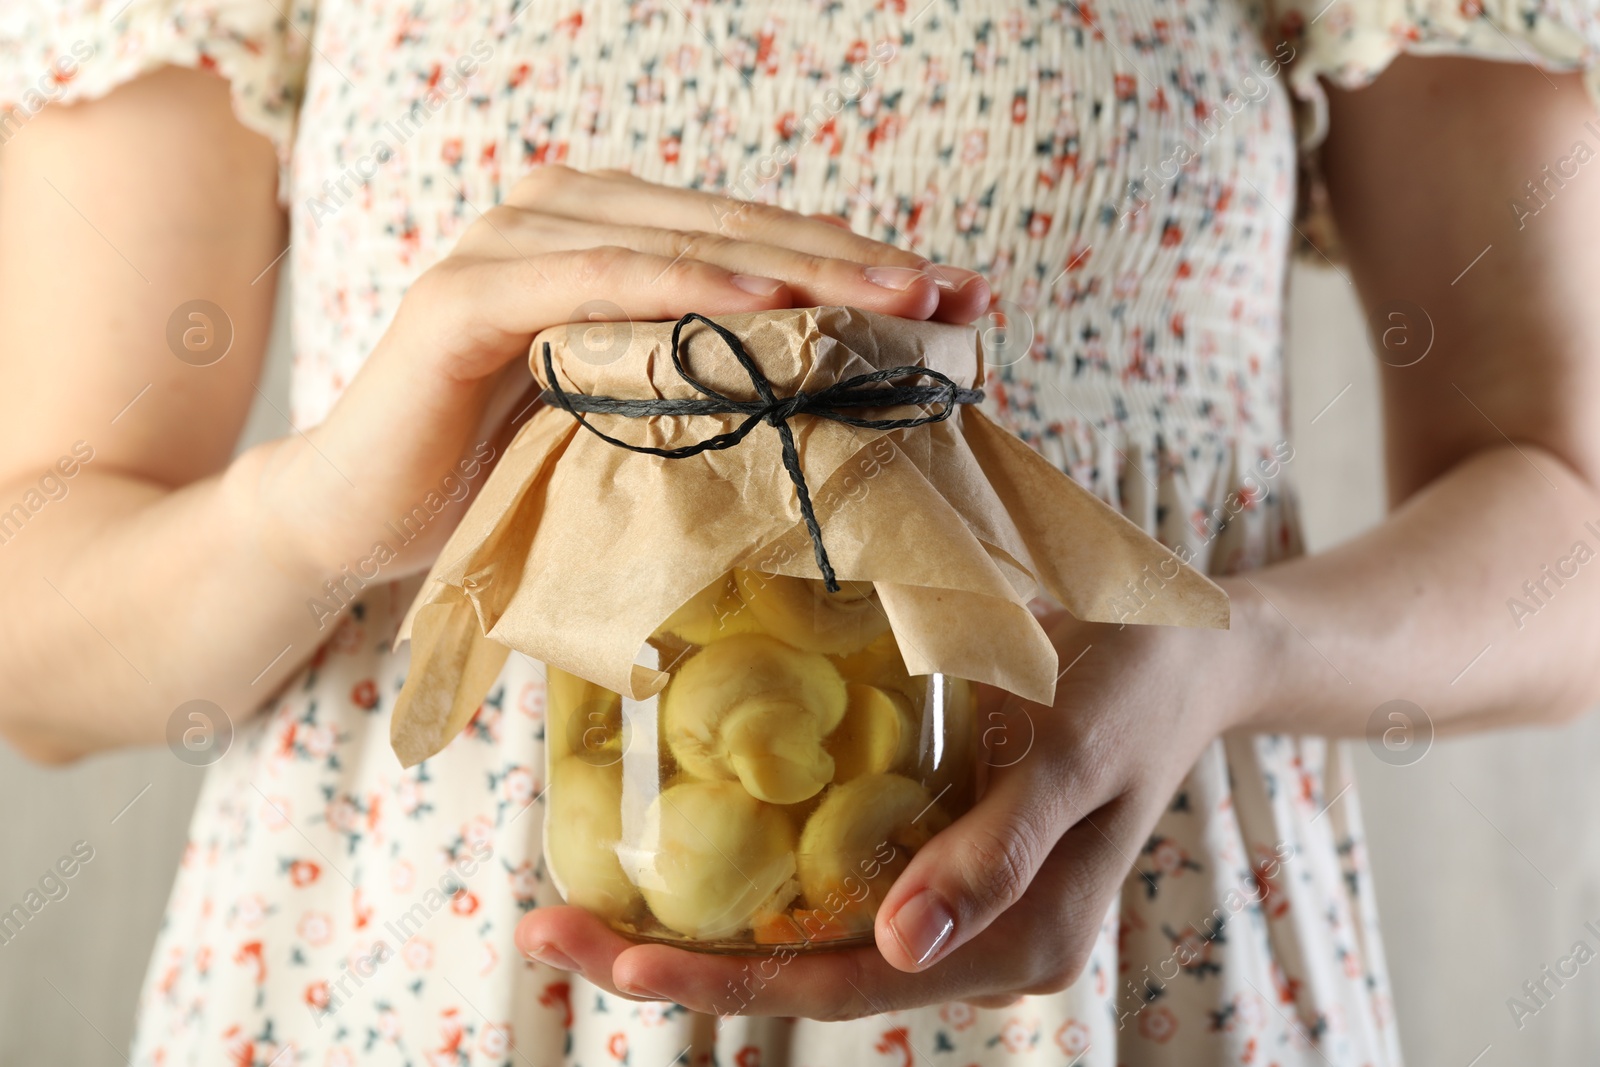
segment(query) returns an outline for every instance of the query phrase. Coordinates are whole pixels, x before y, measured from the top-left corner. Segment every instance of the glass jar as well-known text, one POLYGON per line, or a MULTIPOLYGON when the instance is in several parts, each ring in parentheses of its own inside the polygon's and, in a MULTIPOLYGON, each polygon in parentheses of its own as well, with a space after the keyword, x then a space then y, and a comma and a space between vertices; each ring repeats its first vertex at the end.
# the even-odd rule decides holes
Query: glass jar
POLYGON ((718 953, 820 948, 872 942, 876 909, 915 851, 972 805, 977 738, 975 696, 971 683, 942 675, 910 676, 871 583, 845 583, 833 594, 820 581, 735 569, 681 607, 650 640, 643 661, 671 677, 657 697, 635 702, 552 666, 548 671, 545 845, 549 873, 567 903, 583 906, 629 937, 718 953))

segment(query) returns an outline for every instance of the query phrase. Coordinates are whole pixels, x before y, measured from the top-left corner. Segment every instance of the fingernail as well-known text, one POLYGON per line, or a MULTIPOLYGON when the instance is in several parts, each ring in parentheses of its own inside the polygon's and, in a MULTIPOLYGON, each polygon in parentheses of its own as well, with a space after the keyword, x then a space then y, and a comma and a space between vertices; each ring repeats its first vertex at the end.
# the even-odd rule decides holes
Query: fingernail
POLYGON ((558 969, 574 972, 581 972, 580 966, 558 949, 548 944, 541 944, 528 951, 527 956, 536 961, 558 969))
POLYGON ((929 268, 928 272, 940 289, 949 292, 959 291, 982 276, 978 273, 967 269, 943 265, 934 265, 929 268))
POLYGON ((775 295, 782 287, 784 283, 778 280, 764 277, 734 274, 730 278, 731 283, 742 290, 758 297, 769 298, 775 295))
POLYGON ((643 999, 662 1001, 671 1000, 667 996, 645 987, 634 984, 619 984, 618 989, 627 995, 643 999))
POLYGON ((885 288, 903 292, 920 279, 928 276, 922 271, 912 268, 885 266, 872 266, 865 269, 863 273, 866 279, 873 284, 885 288))
POLYGON ((954 918, 948 906, 931 890, 923 890, 899 909, 890 921, 890 928, 903 950, 921 968, 931 965, 949 942, 954 928, 954 918))

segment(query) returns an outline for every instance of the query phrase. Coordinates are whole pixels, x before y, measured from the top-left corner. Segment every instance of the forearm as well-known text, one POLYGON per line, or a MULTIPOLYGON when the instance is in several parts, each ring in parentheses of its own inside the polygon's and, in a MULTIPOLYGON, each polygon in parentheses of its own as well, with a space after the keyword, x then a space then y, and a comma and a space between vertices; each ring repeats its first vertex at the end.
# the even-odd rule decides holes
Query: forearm
MULTIPOLYGON (((88 465, 69 481, 67 497, 47 504, 0 547, 0 730, 36 758, 62 760, 112 746, 160 741, 174 708, 196 698, 214 701, 237 723, 253 712, 320 643, 336 620, 309 612, 306 601, 318 591, 322 576, 283 545, 263 504, 260 473, 283 441, 247 453, 221 474, 174 490, 88 465)), ((27 486, 8 486, 0 500, 20 498, 27 486)))
POLYGON ((1232 631, 1200 637, 1203 654, 1226 656, 1233 666, 1229 697, 1237 706, 1229 724, 1252 729, 1338 735, 1360 734, 1377 706, 1401 698, 1420 706, 1439 731, 1558 721, 1590 708, 1600 693, 1600 494, 1560 459, 1533 446, 1505 446, 1474 453, 1410 498, 1373 530, 1337 548, 1224 580, 1235 606, 1232 631))

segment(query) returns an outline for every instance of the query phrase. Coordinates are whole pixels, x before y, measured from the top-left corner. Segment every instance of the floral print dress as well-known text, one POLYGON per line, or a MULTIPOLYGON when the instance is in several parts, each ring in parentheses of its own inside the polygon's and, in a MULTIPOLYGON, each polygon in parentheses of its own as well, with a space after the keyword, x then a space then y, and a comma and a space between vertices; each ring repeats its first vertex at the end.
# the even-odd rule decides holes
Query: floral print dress
MULTIPOLYGON (((1299 552, 1282 373, 1282 310, 1300 151, 1322 136, 1319 75, 1360 85, 1401 51, 1461 51, 1587 69, 1600 41, 1593 15, 1573 2, 1326 0, 1015 0, 666 0, 18 0, 0 12, 0 138, 49 102, 92 98, 164 63, 200 67, 230 80, 237 115, 277 144, 292 228, 293 417, 303 427, 320 421, 389 323, 407 287, 531 166, 624 167, 648 178, 842 215, 859 231, 987 274, 1008 329, 991 376, 987 410, 1087 487, 1212 574, 1250 569, 1299 552)), ((677 1006, 624 1001, 518 955, 511 932, 526 910, 557 900, 540 855, 545 694, 540 666, 514 654, 469 728, 435 759, 403 771, 388 747, 388 719, 408 662, 392 638, 416 585, 373 586, 299 676, 250 722, 208 777, 143 992, 134 1062, 140 1066, 524 1065, 765 1067, 1238 1064, 1377 1067, 1401 1062, 1356 802, 1341 746, 1314 737, 1226 736, 1203 753, 1139 853, 1082 978, 1066 991, 990 1011, 956 1003, 839 1023, 697 1015, 677 1006)))

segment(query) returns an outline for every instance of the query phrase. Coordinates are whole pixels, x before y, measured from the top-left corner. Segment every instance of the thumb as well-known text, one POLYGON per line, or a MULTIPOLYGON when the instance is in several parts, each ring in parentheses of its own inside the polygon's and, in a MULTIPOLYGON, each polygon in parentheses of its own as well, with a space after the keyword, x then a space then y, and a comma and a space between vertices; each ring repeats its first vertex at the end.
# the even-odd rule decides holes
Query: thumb
POLYGON ((903 971, 924 970, 976 935, 1021 898, 1065 828, 1062 782, 1045 780, 1045 761, 1037 755, 1012 766, 991 769, 988 786, 978 803, 920 849, 887 894, 874 922, 877 948, 891 965, 903 971))

